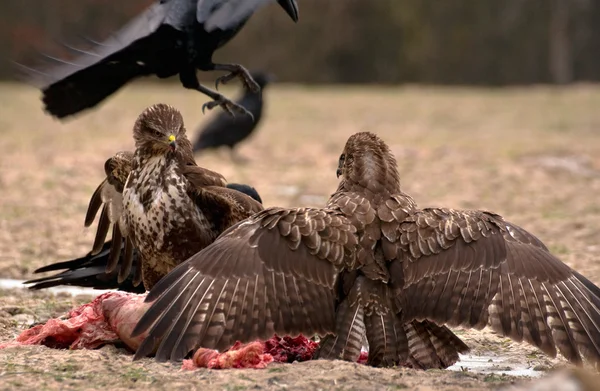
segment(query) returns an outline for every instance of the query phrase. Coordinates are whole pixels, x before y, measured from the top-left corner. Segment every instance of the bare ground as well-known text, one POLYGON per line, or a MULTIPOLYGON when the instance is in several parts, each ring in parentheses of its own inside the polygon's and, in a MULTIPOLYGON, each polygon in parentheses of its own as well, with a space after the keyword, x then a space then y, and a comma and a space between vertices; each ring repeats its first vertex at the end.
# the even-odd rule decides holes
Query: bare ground
MULTIPOLYGON (((255 185, 267 206, 322 205, 338 184, 334 173, 338 157, 349 134, 365 130, 376 132, 388 142, 397 156, 404 189, 421 205, 489 209, 539 236, 555 254, 596 283, 600 283, 600 247, 598 240, 600 209, 597 194, 600 189, 599 86, 581 85, 569 88, 479 89, 320 87, 278 86, 267 91, 268 109, 262 128, 239 149, 250 162, 236 166, 223 150, 197 157, 200 164, 224 174, 229 180, 255 185)), ((137 84, 126 88, 98 109, 62 124, 43 114, 37 90, 22 85, 0 84, 0 278, 28 278, 38 266, 82 255, 90 249, 95 228, 84 230, 82 224, 89 197, 103 176, 103 161, 115 151, 132 148, 131 128, 136 117, 146 106, 159 102, 173 104, 183 112, 191 138, 198 123, 206 120, 199 111, 204 97, 172 86, 137 84)), ((58 351, 40 347, 0 350, 0 389, 156 389, 184 387, 188 389, 391 389, 450 390, 495 388, 524 380, 496 374, 442 371, 419 372, 402 369, 375 369, 343 362, 314 362, 272 366, 265 370, 249 370, 181 372, 177 366, 157 364, 150 360, 134 363, 125 351, 109 346, 96 351, 58 351)), ((48 294, 0 290, 0 342, 15 337, 26 321, 42 321, 61 314, 90 297, 53 296, 48 294)), ((543 369, 562 364, 562 360, 551 360, 528 345, 515 343, 488 333, 460 332, 475 354, 503 358, 501 366, 524 365, 543 369)))

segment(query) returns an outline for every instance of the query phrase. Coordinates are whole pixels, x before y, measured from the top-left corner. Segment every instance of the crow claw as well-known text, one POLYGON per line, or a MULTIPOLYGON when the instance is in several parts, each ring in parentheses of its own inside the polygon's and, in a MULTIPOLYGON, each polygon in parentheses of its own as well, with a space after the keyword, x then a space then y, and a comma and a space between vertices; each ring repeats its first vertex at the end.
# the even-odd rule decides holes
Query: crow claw
POLYGON ((248 71, 244 68, 239 65, 237 69, 230 72, 225 75, 218 77, 215 82, 215 86, 218 91, 220 83, 224 85, 228 83, 232 80, 236 78, 240 79, 245 88, 257 94, 260 90, 260 87, 256 81, 252 77, 248 71))
POLYGON ((254 116, 247 110, 242 106, 237 104, 226 98, 222 95, 219 95, 212 101, 207 102, 202 105, 202 113, 204 114, 206 109, 211 110, 217 106, 221 106, 221 108, 231 116, 235 117, 234 111, 246 115, 250 116, 254 122, 254 116))

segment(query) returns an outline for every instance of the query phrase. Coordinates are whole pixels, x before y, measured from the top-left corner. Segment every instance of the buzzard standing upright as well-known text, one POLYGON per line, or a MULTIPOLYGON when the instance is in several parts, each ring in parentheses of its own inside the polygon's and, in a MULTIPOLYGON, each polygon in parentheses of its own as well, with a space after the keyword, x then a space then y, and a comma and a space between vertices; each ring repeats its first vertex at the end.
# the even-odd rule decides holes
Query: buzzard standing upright
POLYGON ((118 284, 129 278, 133 270, 133 285, 137 287, 142 280, 146 291, 176 266, 211 243, 222 232, 230 226, 263 209, 261 202, 251 198, 255 195, 260 198, 253 188, 228 184, 222 175, 196 165, 180 111, 165 104, 156 104, 143 111, 135 122, 133 132, 136 149, 134 153, 120 152, 105 162, 106 179, 99 185, 91 199, 85 221, 86 227, 92 223, 98 211, 102 208, 95 240, 91 256, 103 250, 108 231, 112 225, 112 243, 108 256, 106 272, 110 274, 119 267, 118 284), (134 268, 134 254, 139 258, 134 268), (239 190, 250 191, 249 195, 239 190))
MULTIPOLYGON (((34 274, 60 270, 60 272, 49 276, 25 281, 24 284, 32 284, 27 289, 38 290, 63 285, 86 287, 97 289, 116 289, 136 293, 145 293, 145 288, 141 283, 134 284, 134 271, 138 269, 138 253, 136 249, 128 249, 122 239, 116 266, 111 266, 111 270, 115 268, 119 269, 106 272, 107 267, 116 260, 110 255, 113 244, 112 239, 102 244, 100 248, 95 248, 84 256, 71 260, 50 264, 35 270, 34 274), (123 275, 118 266, 118 260, 124 260, 127 251, 133 251, 127 255, 132 257, 130 263, 132 267, 128 274, 123 275), (122 276, 118 275, 118 270, 122 276)), ((239 191, 262 203, 260 196, 254 188, 248 185, 235 183, 227 183, 226 187, 239 191)), ((102 204, 101 196, 95 193, 96 197, 92 197, 86 218, 87 227, 91 224, 98 210, 102 204)), ((96 242, 103 243, 109 230, 97 231, 96 242)), ((110 227, 111 223, 106 214, 98 227, 110 227)), ((130 161, 122 160, 120 162, 130 168, 130 161)), ((124 177, 123 184, 129 172, 124 177)), ((133 153, 127 156, 133 157, 133 153)), ((110 171, 106 175, 112 175, 110 171)))
POLYGON ((411 197, 401 191, 396 162, 387 145, 373 133, 357 133, 349 138, 339 161, 338 175, 343 180, 324 208, 268 208, 229 228, 212 244, 182 263, 155 285, 145 300, 153 304, 134 328, 133 337, 147 331, 148 335, 134 356, 140 358, 155 352, 158 360, 180 360, 197 347, 226 349, 237 340, 267 339, 274 334, 313 334, 326 335, 319 352, 320 357, 356 360, 365 335, 369 345, 369 364, 377 366, 404 364, 420 367, 448 366, 466 346, 443 325, 482 328, 487 325, 499 333, 518 341, 525 340, 553 356, 558 351, 573 363, 580 363, 583 357, 597 365, 600 361, 600 289, 552 255, 536 237, 494 213, 437 208, 419 209, 411 197))

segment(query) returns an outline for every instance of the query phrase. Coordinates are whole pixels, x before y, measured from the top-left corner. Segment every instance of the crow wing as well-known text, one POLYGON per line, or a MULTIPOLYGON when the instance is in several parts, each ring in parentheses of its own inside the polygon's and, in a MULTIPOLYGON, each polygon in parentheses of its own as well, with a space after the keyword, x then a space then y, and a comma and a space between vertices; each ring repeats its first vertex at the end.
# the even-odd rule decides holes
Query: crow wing
MULTIPOLYGON (((241 23, 249 19, 252 14, 261 7, 274 0, 197 0, 196 18, 199 23, 204 25, 204 29, 208 32, 218 29, 225 31, 236 28, 241 23)), ((291 7, 295 7, 295 1, 286 0, 286 2, 294 2, 293 6, 291 4, 283 6, 290 16, 294 18, 290 13, 291 7)))
POLYGON ((62 118, 94 106, 119 89, 125 84, 136 77, 156 74, 160 77, 167 77, 179 72, 171 63, 177 60, 180 49, 175 44, 181 28, 174 22, 167 24, 166 18, 173 7, 177 6, 178 0, 158 1, 102 43, 94 43, 92 48, 88 50, 72 49, 80 55, 69 61, 49 57, 52 63, 60 63, 41 70, 29 70, 31 77, 30 81, 43 90, 43 100, 46 110, 59 118, 62 118), (166 64, 163 58, 168 58, 172 61, 166 64))

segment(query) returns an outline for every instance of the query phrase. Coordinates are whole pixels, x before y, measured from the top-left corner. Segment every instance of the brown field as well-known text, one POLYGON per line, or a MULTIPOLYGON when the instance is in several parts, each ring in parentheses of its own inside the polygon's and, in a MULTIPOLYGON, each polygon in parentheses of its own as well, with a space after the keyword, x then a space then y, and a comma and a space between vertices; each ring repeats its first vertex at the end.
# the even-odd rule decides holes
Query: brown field
MULTIPOLYGON (((267 113, 261 129, 238 150, 249 162, 243 166, 234 164, 225 150, 198 156, 199 164, 225 174, 229 181, 253 184, 260 193, 266 206, 321 206, 338 185, 335 173, 338 157, 349 134, 366 130, 378 133, 396 154, 405 191, 414 196, 420 206, 490 209, 539 236, 555 254, 596 283, 600 283, 600 201, 597 196, 600 190, 600 87, 585 85, 563 88, 540 87, 490 90, 451 88, 302 87, 281 85, 267 90, 267 113)), ((96 110, 61 124, 42 113, 38 92, 29 86, 0 84, 0 278, 28 278, 38 266, 83 255, 90 249, 95 227, 83 229, 83 219, 90 195, 103 177, 103 162, 116 151, 132 147, 131 128, 136 117, 146 106, 163 101, 181 109, 192 137, 199 122, 206 120, 199 109, 205 97, 174 86, 137 84, 126 88, 96 110)), ((319 361, 269 367, 265 370, 249 370, 180 372, 178 366, 156 364, 150 360, 133 363, 125 352, 110 346, 94 351, 58 351, 40 347, 0 350, 0 389, 193 389, 237 390, 246 389, 434 389, 438 390, 489 389, 524 380, 502 375, 466 372, 375 369, 348 363, 319 361)), ((89 299, 13 290, 0 290, 0 343, 15 337, 25 320, 43 321, 89 299)), ((546 368, 562 364, 562 360, 549 360, 533 348, 485 333, 460 332, 476 354, 504 357, 509 363, 546 368)))

